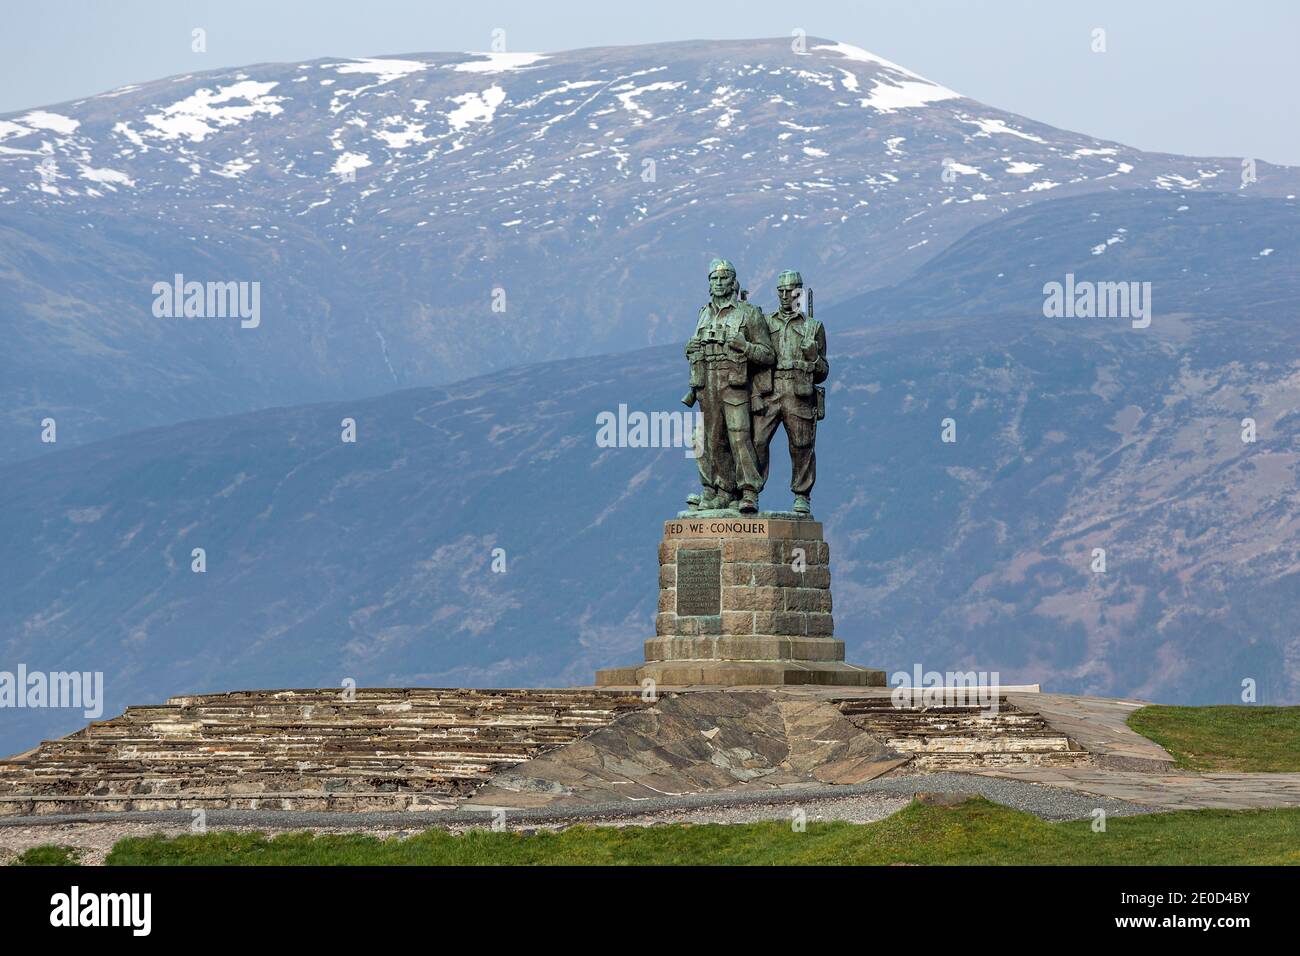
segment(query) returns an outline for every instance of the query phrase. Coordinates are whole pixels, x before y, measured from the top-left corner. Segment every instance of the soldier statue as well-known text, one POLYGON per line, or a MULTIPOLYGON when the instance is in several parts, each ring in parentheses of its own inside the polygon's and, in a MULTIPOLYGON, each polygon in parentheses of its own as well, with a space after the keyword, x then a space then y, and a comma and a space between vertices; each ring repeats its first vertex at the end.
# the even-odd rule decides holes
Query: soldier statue
POLYGON ((771 367, 774 359, 767 322, 761 310, 744 300, 733 264, 725 259, 714 259, 709 267, 710 301, 700 309, 696 329, 685 349, 691 372, 691 389, 684 400, 689 406, 698 398, 703 416, 703 434, 696 456, 703 490, 699 498, 688 498, 688 506, 702 510, 738 508, 741 513, 756 513, 763 479, 753 437, 750 402, 772 391, 771 367))
POLYGON ((815 439, 817 421, 824 418, 824 390, 821 386, 828 376, 826 335, 823 326, 811 316, 811 300, 807 316, 800 308, 803 297, 803 281, 798 271, 786 270, 779 275, 777 285, 779 308, 765 319, 775 357, 772 387, 767 393, 755 393, 753 400, 753 436, 762 482, 767 482, 770 443, 779 424, 784 424, 792 463, 791 490, 795 496, 793 511, 799 514, 811 514, 810 498, 816 475, 815 439))

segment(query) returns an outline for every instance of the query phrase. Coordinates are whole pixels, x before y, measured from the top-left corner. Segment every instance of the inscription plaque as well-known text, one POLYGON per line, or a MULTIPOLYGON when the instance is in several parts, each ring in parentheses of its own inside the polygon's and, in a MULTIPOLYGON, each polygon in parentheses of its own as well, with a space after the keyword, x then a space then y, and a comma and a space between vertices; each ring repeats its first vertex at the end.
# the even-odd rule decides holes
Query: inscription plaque
POLYGON ((786 539, 823 540, 823 530, 820 522, 809 519, 765 518, 714 518, 669 520, 664 523, 664 540, 682 538, 707 538, 728 539, 746 538, 763 540, 786 539))
POLYGON ((680 616, 715 616, 721 613, 721 549, 684 549, 677 552, 676 589, 676 613, 680 616))
POLYGON ((769 533, 769 524, 767 520, 742 519, 707 519, 703 520, 691 520, 669 521, 665 523, 665 537, 746 537, 751 536, 766 537, 769 533))

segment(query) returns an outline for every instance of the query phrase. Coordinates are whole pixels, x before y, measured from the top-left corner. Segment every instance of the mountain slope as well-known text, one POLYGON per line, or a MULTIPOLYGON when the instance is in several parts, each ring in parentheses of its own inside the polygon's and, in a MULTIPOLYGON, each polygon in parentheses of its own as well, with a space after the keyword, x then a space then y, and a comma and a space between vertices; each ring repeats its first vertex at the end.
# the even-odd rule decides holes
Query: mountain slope
MULTIPOLYGON (((711 255, 735 258, 750 289, 769 289, 781 267, 800 266, 827 304, 901 279, 976 224, 1047 198, 1121 189, 1243 191, 1240 162, 1151 154, 1054 128, 975 102, 850 45, 811 38, 803 55, 779 39, 591 49, 552 54, 410 54, 391 58, 263 65, 170 78, 71 103, 0 117, 0 321, 12 346, 0 359, 0 461, 49 453, 38 440, 40 419, 57 418, 62 447, 155 424, 264 407, 387 392, 535 361, 681 341, 692 321, 678 290, 703 279, 711 255), (156 318, 154 284, 185 281, 260 283, 260 325, 251 329, 230 318, 156 318)), ((1285 196, 1300 191, 1297 171, 1260 163, 1250 195, 1285 196)))
POLYGON ((993 223, 973 229, 897 285, 851 297, 819 311, 818 315, 837 326, 929 321, 937 318, 978 317, 1008 312, 1028 316, 1042 315, 1045 283, 1064 283, 1068 273, 1078 282, 1150 282, 1156 315, 1189 311, 1236 321, 1245 319, 1287 322, 1300 299, 1300 201, 1249 198, 1243 195, 1127 191, 1062 199, 1010 212, 993 223))
MULTIPOLYGON (((1254 295, 1300 302, 1296 206, 1276 201, 1246 215, 1218 258, 1198 262, 1194 285, 1212 310, 1161 308, 1180 281, 1179 250, 1191 248, 1207 222, 1231 221, 1237 198, 1133 193, 1091 204, 1091 222, 1073 199, 1043 204, 983 228, 928 267, 923 285, 940 293, 916 317, 911 285, 876 293, 865 329, 828 317, 832 371, 814 504, 832 546, 836 625, 852 660, 892 670, 999 670, 1004 682, 1041 681, 1053 689, 1197 702, 1237 700, 1242 679, 1255 679, 1263 703, 1300 701, 1300 647, 1291 624, 1300 608, 1296 475, 1300 378, 1294 310, 1267 311, 1254 295), (1155 319, 1143 330, 1122 319, 1044 319, 1041 281, 1101 260, 1112 264, 1094 278, 1154 277, 1155 319), (990 248, 1005 265, 1005 286, 984 278, 990 248), (1095 258, 1089 250, 1123 226, 1126 238, 1095 258), (1087 226, 1057 246, 1041 240, 1081 221, 1087 226), (1257 419, 1258 442, 1241 443, 1243 417, 1257 419), (956 419, 957 443, 940 441, 941 419, 956 419), (1214 303, 1251 302, 1251 309, 1224 315, 1214 303), (1095 547, 1107 549, 1106 573, 1092 572, 1095 547)), ((696 473, 679 448, 597 447, 599 413, 674 409, 686 374, 679 345, 522 367, 442 387, 407 390, 373 399, 262 411, 143 432, 1 468, 0 569, 7 586, 0 612, 0 668, 105 670, 110 711, 168 694, 278 685, 546 685, 589 682, 595 668, 637 660, 655 615, 656 549, 663 519, 679 509, 696 473), (342 418, 357 420, 357 444, 340 442, 342 418), (207 572, 190 571, 192 548, 206 548, 207 572), (504 549, 505 573, 493 571, 494 549, 504 549)), ((68 712, 7 712, 0 747, 13 751, 82 721, 68 712)), ((788 461, 778 447, 764 506, 787 505, 788 461)))

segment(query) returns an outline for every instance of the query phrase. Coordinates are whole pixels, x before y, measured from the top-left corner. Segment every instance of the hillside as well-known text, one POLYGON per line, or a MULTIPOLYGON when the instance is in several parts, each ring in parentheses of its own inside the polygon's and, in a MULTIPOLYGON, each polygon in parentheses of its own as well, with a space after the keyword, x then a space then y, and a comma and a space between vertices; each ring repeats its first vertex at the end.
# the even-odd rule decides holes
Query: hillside
MULTIPOLYGON (((1261 704, 1300 701, 1300 647, 1291 624, 1300 610, 1296 473, 1300 365, 1297 361, 1297 216, 1294 202, 1140 192, 1046 203, 980 228, 898 287, 873 293, 849 312, 827 309, 832 369, 814 505, 831 545, 836 627, 853 661, 887 669, 999 670, 1003 681, 1180 703, 1238 701, 1242 679, 1256 680, 1261 704), (1154 320, 1143 330, 1122 319, 1044 319, 1042 284, 1071 270, 1083 277, 1153 281, 1154 320), (940 442, 940 421, 956 418, 957 443, 940 442), (1241 442, 1243 417, 1257 420, 1258 441, 1241 442), (1091 571, 1094 547, 1107 549, 1106 573, 1091 571), (1221 254, 1196 252, 1210 234, 1221 254)), ((679 343, 613 355, 548 362, 368 399, 258 411, 144 431, 1 468, 0 569, 7 586, 0 618, 2 657, 35 669, 105 670, 109 712, 174 694, 269 686, 410 685, 544 686, 590 682, 595 668, 634 661, 653 628, 659 526, 692 488, 695 470, 679 448, 597 448, 598 413, 674 409, 686 375, 679 343), (190 572, 191 548, 207 549, 207 573, 190 572), (339 441, 342 418, 357 420, 357 444, 339 441), (505 549, 506 573, 492 571, 493 548, 505 549)), ((16 750, 82 722, 67 712, 15 711, 5 721, 0 750, 16 750)), ((784 507, 789 468, 779 448, 764 506, 784 507)), ((675 289, 671 299, 682 311, 697 305, 699 290, 675 289)))

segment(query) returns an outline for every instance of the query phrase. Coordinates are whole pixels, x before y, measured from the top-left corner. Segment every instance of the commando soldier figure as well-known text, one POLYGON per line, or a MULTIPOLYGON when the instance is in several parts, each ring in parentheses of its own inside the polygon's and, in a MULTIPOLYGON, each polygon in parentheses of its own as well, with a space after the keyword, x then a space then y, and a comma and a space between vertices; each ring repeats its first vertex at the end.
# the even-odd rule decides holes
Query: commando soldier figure
POLYGON ((824 418, 824 389, 819 386, 828 376, 826 336, 822 324, 799 309, 803 292, 803 281, 798 271, 786 270, 778 278, 777 291, 780 308, 767 317, 766 322, 775 356, 772 389, 766 394, 755 393, 753 427, 756 450, 762 481, 766 481, 770 459, 770 443, 778 425, 784 424, 792 463, 791 490, 795 496, 793 510, 800 514, 811 514, 810 497, 816 477, 815 437, 817 421, 824 418))
POLYGON ((772 390, 771 372, 774 356, 763 312, 742 298, 734 266, 726 259, 715 259, 709 267, 710 301, 700 309, 696 330, 685 348, 691 371, 691 393, 699 400, 703 417, 703 454, 697 457, 703 490, 697 506, 701 509, 724 509, 738 507, 741 513, 756 513, 763 479, 754 442, 750 412, 752 397, 764 395, 772 390))

